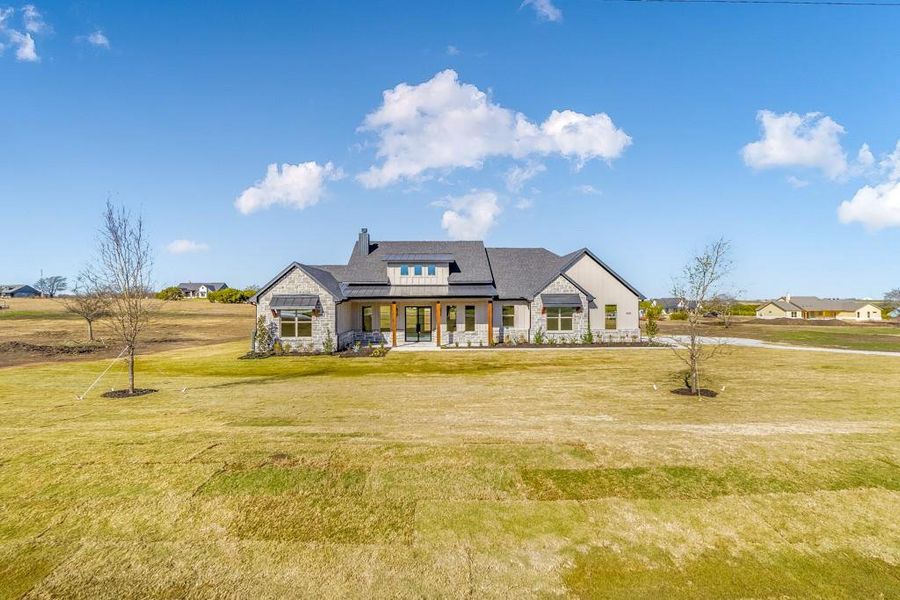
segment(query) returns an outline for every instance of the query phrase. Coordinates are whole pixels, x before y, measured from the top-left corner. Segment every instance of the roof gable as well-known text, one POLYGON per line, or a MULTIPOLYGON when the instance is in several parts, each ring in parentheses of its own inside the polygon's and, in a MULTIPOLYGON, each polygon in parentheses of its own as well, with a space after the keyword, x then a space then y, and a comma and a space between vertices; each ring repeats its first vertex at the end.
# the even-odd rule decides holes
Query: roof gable
POLYGON ((332 295, 335 300, 339 301, 344 299, 339 282, 334 277, 331 273, 320 267, 306 265, 296 262, 292 262, 277 275, 258 290, 247 302, 257 305, 259 297, 267 292, 274 285, 295 268, 301 270, 332 295))

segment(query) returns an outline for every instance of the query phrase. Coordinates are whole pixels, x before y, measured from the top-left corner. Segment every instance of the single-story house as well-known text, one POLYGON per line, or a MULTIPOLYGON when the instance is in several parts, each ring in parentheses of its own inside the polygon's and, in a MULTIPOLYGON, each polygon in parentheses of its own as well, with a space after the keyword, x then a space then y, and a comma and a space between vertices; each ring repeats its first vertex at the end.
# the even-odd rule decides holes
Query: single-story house
POLYGON ((881 309, 870 302, 860 300, 819 298, 814 296, 795 296, 787 295, 763 304, 756 309, 756 317, 762 319, 784 318, 810 320, 836 319, 851 321, 882 321, 881 309))
POLYGON ((663 314, 669 315, 670 314, 691 309, 696 305, 696 301, 687 301, 681 298, 667 297, 665 298, 657 298, 652 301, 655 306, 660 306, 663 314))
POLYGON ((29 285, 21 284, 0 284, 0 297, 7 298, 23 298, 36 297, 41 295, 40 291, 29 285))
POLYGON ((362 228, 346 265, 308 265, 293 261, 249 299, 279 339, 321 350, 329 337, 339 349, 357 342, 395 346, 414 343, 432 345, 487 345, 509 339, 533 341, 537 330, 549 337, 573 339, 591 330, 597 339, 637 338, 639 334, 639 301, 644 297, 586 247, 561 256, 543 248, 486 248, 482 241, 372 241, 367 230, 362 228))
POLYGON ((189 282, 187 283, 179 283, 178 286, 181 290, 185 298, 206 298, 209 292, 219 291, 228 287, 226 283, 222 282, 213 282, 197 283, 189 282))

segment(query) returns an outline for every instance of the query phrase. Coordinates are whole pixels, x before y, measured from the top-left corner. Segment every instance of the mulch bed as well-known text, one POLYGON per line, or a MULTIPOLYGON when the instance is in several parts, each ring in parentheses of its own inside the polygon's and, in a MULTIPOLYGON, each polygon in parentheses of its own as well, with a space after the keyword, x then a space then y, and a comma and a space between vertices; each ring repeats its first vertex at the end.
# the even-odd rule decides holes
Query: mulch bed
POLYGON ((43 356, 68 355, 76 355, 87 354, 107 349, 107 345, 99 342, 89 343, 91 342, 53 345, 32 344, 27 342, 15 341, 0 342, 0 352, 22 352, 32 354, 37 354, 43 356))
POLYGON ((383 357, 390 351, 390 347, 370 346, 360 347, 356 353, 352 348, 344 350, 336 354, 338 356, 342 358, 367 358, 365 357, 379 358, 383 357))
POLYGON ((129 398, 146 395, 157 392, 157 389, 141 388, 135 388, 134 392, 130 393, 127 389, 121 390, 112 390, 101 394, 102 397, 107 398, 129 398))
MULTIPOLYGON (((671 390, 671 393, 679 395, 688 396, 697 396, 698 394, 692 391, 688 388, 679 388, 671 390)), ((704 388, 699 389, 699 396, 708 398, 712 398, 717 396, 719 392, 704 388)))
POLYGON ((501 349, 530 348, 552 349, 555 348, 567 349, 572 348, 599 348, 622 347, 638 347, 661 346, 661 344, 644 341, 631 343, 627 342, 594 343, 592 344, 574 344, 570 343, 564 344, 538 344, 530 343, 508 344, 496 344, 493 346, 483 346, 475 345, 469 346, 462 344, 458 346, 452 345, 442 346, 443 349, 480 349, 484 350, 501 349))

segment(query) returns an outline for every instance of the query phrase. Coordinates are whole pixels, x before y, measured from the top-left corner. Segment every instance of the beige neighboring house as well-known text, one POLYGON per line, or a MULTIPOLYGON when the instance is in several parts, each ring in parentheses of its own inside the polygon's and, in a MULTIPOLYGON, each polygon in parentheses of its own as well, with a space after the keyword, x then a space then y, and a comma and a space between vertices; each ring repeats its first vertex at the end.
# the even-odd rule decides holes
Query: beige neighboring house
POLYGON ((848 299, 836 299, 820 298, 813 296, 795 296, 787 295, 776 300, 770 301, 756 308, 756 317, 762 319, 770 319, 783 318, 807 320, 829 320, 834 319, 850 321, 882 321, 881 309, 873 304, 865 301, 848 299))
POLYGON ((542 248, 491 248, 478 241, 374 241, 363 228, 345 265, 311 265, 294 262, 287 266, 250 299, 277 337, 288 343, 323 349, 328 339, 339 349, 355 343, 397 345, 488 345, 509 339, 532 341, 539 330, 545 337, 572 340, 591 332, 597 340, 639 339, 639 302, 644 296, 585 247, 562 256, 542 248))

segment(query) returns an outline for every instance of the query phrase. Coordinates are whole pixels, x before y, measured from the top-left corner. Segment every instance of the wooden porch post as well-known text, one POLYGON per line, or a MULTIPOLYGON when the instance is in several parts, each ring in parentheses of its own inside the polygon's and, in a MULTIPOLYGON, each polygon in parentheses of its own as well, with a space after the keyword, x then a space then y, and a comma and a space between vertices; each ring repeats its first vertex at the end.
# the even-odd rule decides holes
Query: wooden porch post
POLYGON ((440 301, 436 301, 436 343, 439 348, 441 345, 441 305, 440 301))
POLYGON ((392 346, 395 347, 397 346, 397 306, 396 302, 392 302, 391 307, 391 332, 392 346))
POLYGON ((488 311, 487 315, 488 331, 488 345, 491 346, 493 345, 493 303, 490 299, 488 302, 488 311))

